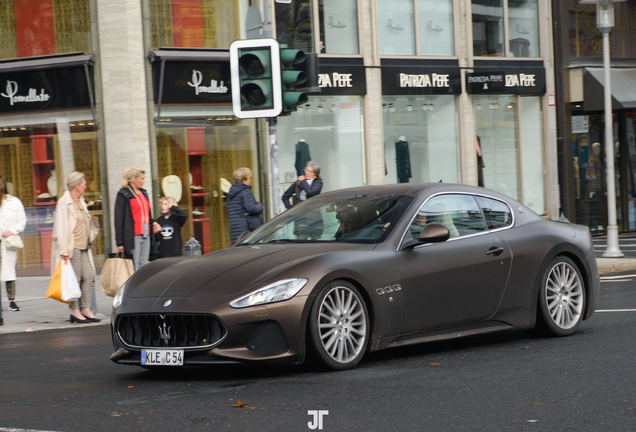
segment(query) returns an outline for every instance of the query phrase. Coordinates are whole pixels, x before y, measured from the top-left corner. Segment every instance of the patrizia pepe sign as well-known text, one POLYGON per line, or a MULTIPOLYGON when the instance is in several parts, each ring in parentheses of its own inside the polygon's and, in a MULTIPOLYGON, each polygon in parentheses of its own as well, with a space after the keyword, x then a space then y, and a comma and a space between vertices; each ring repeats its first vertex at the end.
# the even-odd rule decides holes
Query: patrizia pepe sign
POLYGON ((528 70, 518 71, 506 71, 478 72, 466 74, 467 93, 472 94, 505 93, 514 94, 543 94, 546 92, 545 71, 543 68, 533 68, 528 70))
POLYGON ((17 103, 44 102, 48 101, 50 99, 50 95, 46 93, 44 89, 42 88, 40 93, 38 94, 36 89, 30 87, 26 95, 18 95, 19 87, 16 81, 7 80, 6 89, 6 93, 0 93, 1 96, 9 99, 9 104, 12 106, 17 103))
POLYGON ((382 66, 382 91, 384 95, 428 95, 461 94, 461 88, 460 69, 456 67, 443 66, 439 67, 408 64, 394 66, 392 65, 382 66))

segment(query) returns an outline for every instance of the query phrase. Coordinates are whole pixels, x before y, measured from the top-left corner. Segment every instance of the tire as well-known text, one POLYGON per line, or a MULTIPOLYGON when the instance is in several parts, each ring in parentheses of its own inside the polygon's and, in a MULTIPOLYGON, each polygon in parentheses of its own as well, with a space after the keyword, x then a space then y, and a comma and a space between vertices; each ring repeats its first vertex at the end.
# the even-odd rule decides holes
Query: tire
POLYGON ((537 313, 537 325, 534 333, 543 336, 567 336, 576 332, 582 320, 586 301, 585 286, 579 270, 572 260, 564 256, 557 256, 549 265, 543 276, 539 294, 539 303, 537 313))
POLYGON ((350 283, 343 281, 335 281, 322 288, 315 300, 309 318, 308 359, 311 364, 322 369, 343 370, 355 367, 366 352, 369 340, 369 318, 366 305, 358 290, 350 283))

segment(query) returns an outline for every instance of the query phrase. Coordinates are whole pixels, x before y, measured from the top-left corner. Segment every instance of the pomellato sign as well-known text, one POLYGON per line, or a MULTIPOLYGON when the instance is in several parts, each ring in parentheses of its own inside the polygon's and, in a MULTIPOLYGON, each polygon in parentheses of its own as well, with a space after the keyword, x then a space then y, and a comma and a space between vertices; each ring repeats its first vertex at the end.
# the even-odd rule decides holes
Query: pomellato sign
MULTIPOLYGON (((177 104, 199 104, 203 103, 224 104, 231 103, 231 90, 230 66, 229 62, 196 62, 166 62, 165 65, 162 94, 162 103, 177 104)), ((154 94, 155 102, 158 101, 161 66, 161 62, 154 62, 153 67, 155 90, 154 94)))
POLYGON ((47 70, 27 71, 0 73, 0 113, 7 113, 36 110, 85 107, 90 106, 90 99, 86 79, 86 75, 83 67, 72 67, 47 70))
POLYGON ((18 83, 14 81, 7 80, 6 89, 6 93, 0 93, 1 96, 9 99, 10 106, 12 106, 17 103, 45 102, 50 99, 50 95, 45 93, 45 89, 41 89, 41 93, 39 95, 36 89, 30 88, 27 95, 18 95, 18 83))

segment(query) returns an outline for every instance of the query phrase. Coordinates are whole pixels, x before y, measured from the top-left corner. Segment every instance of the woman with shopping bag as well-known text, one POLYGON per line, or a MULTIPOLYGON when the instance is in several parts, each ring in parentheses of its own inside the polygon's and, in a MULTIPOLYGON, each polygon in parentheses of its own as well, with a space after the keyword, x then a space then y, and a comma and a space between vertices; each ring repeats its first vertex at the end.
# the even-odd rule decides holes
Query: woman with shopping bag
POLYGON ((9 311, 19 311, 20 309, 15 302, 16 292, 16 270, 18 249, 24 246, 20 236, 25 229, 27 221, 23 204, 17 197, 13 196, 8 193, 6 180, 0 175, 0 282, 5 282, 9 303, 9 311))
POLYGON ((86 180, 83 173, 73 172, 68 176, 67 183, 68 189, 57 203, 54 216, 54 223, 52 235, 51 271, 53 276, 61 260, 69 260, 76 275, 82 294, 79 300, 72 301, 70 306, 71 311, 70 322, 83 324, 101 321, 91 313, 90 306, 93 293, 96 272, 91 247, 91 243, 96 239, 99 229, 97 218, 90 214, 83 196, 86 189, 86 180))

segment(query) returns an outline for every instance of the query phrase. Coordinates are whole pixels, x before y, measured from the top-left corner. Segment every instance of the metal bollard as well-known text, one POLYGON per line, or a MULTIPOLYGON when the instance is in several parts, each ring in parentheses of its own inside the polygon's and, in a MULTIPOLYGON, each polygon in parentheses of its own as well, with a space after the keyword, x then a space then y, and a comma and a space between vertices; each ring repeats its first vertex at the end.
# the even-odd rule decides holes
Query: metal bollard
POLYGON ((192 233, 191 236, 189 240, 185 243, 184 248, 184 256, 198 256, 202 255, 202 250, 200 242, 198 242, 194 237, 192 233))

